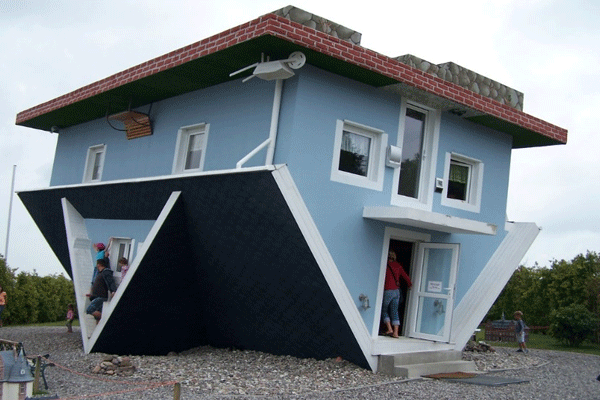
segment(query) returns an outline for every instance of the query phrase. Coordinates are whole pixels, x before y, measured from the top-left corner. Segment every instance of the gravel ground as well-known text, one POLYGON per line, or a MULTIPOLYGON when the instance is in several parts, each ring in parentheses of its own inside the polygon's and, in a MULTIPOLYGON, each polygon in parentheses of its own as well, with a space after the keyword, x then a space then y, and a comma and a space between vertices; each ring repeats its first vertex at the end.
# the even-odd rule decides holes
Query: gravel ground
POLYGON ((573 353, 531 350, 528 354, 515 353, 515 349, 498 348, 496 353, 465 353, 465 358, 473 359, 480 370, 490 375, 523 379, 529 382, 494 387, 474 385, 432 379, 402 380, 372 373, 345 361, 301 359, 271 355, 259 352, 218 349, 203 347, 170 356, 131 356, 136 372, 131 377, 96 375, 90 371, 104 359, 104 354, 84 354, 78 327, 71 335, 62 327, 5 327, 0 330, 0 338, 23 342, 27 355, 48 354, 57 365, 46 369, 50 395, 58 394, 61 399, 173 399, 174 387, 172 381, 181 383, 181 399, 391 399, 533 399, 600 399, 600 382, 595 380, 600 371, 600 357, 573 353))

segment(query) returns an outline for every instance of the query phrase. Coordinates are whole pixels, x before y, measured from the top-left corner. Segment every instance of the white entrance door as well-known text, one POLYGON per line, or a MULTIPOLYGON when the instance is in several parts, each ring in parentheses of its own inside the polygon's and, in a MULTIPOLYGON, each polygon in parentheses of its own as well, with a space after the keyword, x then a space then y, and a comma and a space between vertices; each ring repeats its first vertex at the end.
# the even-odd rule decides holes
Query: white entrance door
POLYGON ((418 247, 417 267, 413 270, 417 273, 414 278, 409 307, 408 336, 412 337, 442 342, 449 342, 454 302, 454 292, 458 262, 459 244, 427 243, 420 243, 418 247))

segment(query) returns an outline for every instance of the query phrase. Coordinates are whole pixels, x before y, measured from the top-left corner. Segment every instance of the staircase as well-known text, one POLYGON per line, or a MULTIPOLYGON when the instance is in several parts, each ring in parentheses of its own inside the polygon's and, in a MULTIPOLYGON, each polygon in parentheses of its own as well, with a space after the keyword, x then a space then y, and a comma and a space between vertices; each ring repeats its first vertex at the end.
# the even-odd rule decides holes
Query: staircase
POLYGON ((378 372, 383 374, 401 377, 409 379, 432 374, 456 372, 476 372, 475 362, 462 360, 462 351, 447 351, 434 351, 409 353, 390 355, 380 355, 378 363, 378 372))

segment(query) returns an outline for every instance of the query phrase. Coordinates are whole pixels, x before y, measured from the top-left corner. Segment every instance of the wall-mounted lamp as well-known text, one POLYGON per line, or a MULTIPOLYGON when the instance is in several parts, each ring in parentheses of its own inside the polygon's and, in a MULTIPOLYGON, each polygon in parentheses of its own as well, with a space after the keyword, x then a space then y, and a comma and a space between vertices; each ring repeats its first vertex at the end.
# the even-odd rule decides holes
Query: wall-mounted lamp
POLYGON ((359 296, 359 300, 362 303, 361 308, 363 308, 363 310, 366 310, 370 308, 369 299, 367 295, 361 293, 359 296))
POLYGON ((402 159, 402 148, 397 146, 389 145, 386 152, 386 166, 394 168, 400 168, 402 159))
POLYGON ((242 82, 245 82, 254 77, 269 81, 271 80, 286 79, 295 75, 292 70, 301 68, 306 63, 306 57, 302 52, 296 51, 291 54, 287 59, 282 60, 270 61, 267 57, 267 61, 264 61, 264 55, 261 55, 261 61, 243 68, 230 74, 232 76, 249 69, 254 68, 253 74, 245 78, 242 82))
POLYGON ((50 132, 53 133, 59 133, 59 127, 57 126, 53 126, 50 128, 50 132))

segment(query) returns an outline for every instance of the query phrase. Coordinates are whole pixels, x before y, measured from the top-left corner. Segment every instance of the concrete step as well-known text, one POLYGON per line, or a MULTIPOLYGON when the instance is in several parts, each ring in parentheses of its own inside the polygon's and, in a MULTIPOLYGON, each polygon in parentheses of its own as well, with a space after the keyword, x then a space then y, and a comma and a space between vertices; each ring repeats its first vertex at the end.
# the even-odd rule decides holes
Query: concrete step
POLYGON ((378 371, 383 374, 401 377, 409 379, 432 374, 455 372, 476 372, 475 362, 462 360, 462 352, 458 351, 432 351, 430 352, 407 353, 392 355, 383 355, 379 357, 379 364, 378 371))

